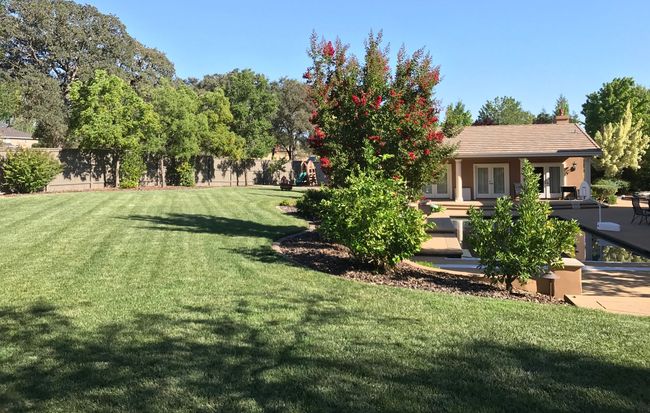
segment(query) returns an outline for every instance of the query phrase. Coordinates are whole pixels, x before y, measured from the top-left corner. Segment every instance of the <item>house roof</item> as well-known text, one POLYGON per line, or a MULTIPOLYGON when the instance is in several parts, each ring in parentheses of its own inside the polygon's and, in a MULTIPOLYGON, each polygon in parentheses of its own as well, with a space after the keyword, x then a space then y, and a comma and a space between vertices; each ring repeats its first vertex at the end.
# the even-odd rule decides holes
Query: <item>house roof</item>
POLYGON ((10 127, 0 127, 0 137, 7 138, 33 139, 31 134, 29 133, 23 132, 10 127))
POLYGON ((503 125, 477 126, 468 126, 455 138, 446 139, 446 143, 459 143, 456 158, 493 157, 530 157, 553 156, 597 156, 603 153, 595 141, 584 132, 578 125, 571 123, 561 124, 503 125))

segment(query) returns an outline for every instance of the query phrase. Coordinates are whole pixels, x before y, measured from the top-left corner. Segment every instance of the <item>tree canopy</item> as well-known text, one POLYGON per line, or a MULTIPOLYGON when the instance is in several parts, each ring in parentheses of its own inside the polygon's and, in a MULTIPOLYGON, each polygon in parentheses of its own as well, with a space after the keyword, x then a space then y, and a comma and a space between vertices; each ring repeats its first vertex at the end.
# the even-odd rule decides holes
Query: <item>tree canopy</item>
POLYGON ((504 96, 502 97, 497 97, 492 100, 488 100, 479 110, 479 114, 474 125, 504 125, 527 124, 533 123, 534 115, 522 108, 521 103, 512 97, 504 96))
POLYGON ((637 84, 632 77, 614 78, 611 82, 604 83, 599 90, 588 95, 586 101, 582 107, 582 113, 585 118, 585 129, 592 137, 606 125, 611 123, 618 122, 623 118, 629 102, 632 115, 633 124, 643 119, 644 125, 644 133, 650 136, 650 89, 637 84))
POLYGON ((625 113, 620 121, 606 124, 601 131, 596 132, 594 139, 602 148, 603 155, 595 159, 594 165, 599 169, 603 170, 606 177, 611 178, 619 176, 623 169, 628 168, 634 170, 638 170, 641 165, 641 161, 650 143, 650 136, 645 134, 644 122, 641 118, 636 122, 633 121, 633 117, 631 109, 631 103, 628 102, 625 113))
POLYGON ((245 140, 245 156, 252 158, 267 156, 275 145, 275 139, 272 133, 272 123, 278 109, 278 100, 267 78, 262 74, 256 73, 249 69, 241 70, 237 69, 223 75, 206 75, 203 80, 196 84, 199 89, 211 91, 217 88, 221 88, 230 102, 230 107, 233 117, 231 129, 245 140))
POLYGON ((115 185, 119 187, 119 162, 126 151, 138 151, 142 149, 154 151, 162 144, 159 139, 160 125, 159 120, 150 104, 146 103, 127 83, 118 76, 109 74, 102 70, 97 70, 94 76, 86 82, 77 81, 71 85, 70 96, 72 107, 70 123, 71 133, 81 149, 89 151, 103 150, 112 152, 114 165, 115 185))
POLYGON ((311 112, 314 109, 309 97, 307 85, 293 79, 283 78, 279 81, 272 84, 274 91, 278 98, 278 110, 273 121, 273 133, 277 142, 287 153, 290 160, 293 160, 299 147, 305 143, 309 133, 312 129, 310 121, 311 112))
POLYGON ((354 56, 346 56, 347 48, 338 39, 334 44, 330 41, 320 40, 313 33, 309 54, 312 59, 312 65, 304 75, 317 108, 312 117, 314 130, 309 139, 310 146, 321 158, 321 163, 335 186, 344 186, 348 176, 356 169, 379 168, 386 177, 405 180, 413 194, 419 193, 425 183, 430 182, 453 151, 453 147, 443 144, 443 134, 438 129, 438 106, 434 96, 434 88, 439 82, 439 68, 433 64, 430 56, 421 49, 409 56, 403 48, 399 51, 394 70, 391 74, 387 50, 381 46, 382 39, 381 32, 376 36, 371 33, 366 41, 365 58, 362 64, 354 56))
POLYGON ((553 114, 557 116, 570 116, 569 105, 567 98, 562 94, 560 94, 556 101, 554 110, 553 114))
POLYGON ((445 117, 442 127, 443 132, 445 136, 451 138, 455 137, 462 132, 463 128, 472 124, 472 116, 470 111, 466 109, 464 104, 460 101, 448 106, 446 110, 445 117))
POLYGON ((58 81, 65 96, 69 93, 71 84, 78 79, 85 80, 91 77, 96 69, 103 69, 110 73, 118 75, 135 87, 141 83, 156 84, 160 78, 174 76, 174 68, 171 62, 159 51, 145 47, 128 34, 125 27, 117 17, 100 13, 95 7, 76 3, 68 0, 7 0, 0 3, 0 68, 16 73, 27 68, 54 77, 58 81))

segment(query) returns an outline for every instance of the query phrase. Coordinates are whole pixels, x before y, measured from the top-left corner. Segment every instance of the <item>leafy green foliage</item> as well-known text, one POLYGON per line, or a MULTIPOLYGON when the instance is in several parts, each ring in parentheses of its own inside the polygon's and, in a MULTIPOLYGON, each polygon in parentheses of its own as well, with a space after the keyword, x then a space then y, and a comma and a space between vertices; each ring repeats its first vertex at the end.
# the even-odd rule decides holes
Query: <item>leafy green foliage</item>
POLYGON ((451 156, 456 147, 443 143, 444 134, 438 128, 439 107, 434 95, 434 89, 440 80, 439 68, 434 66, 430 55, 419 49, 409 56, 403 48, 398 53, 394 71, 390 69, 388 52, 382 45, 382 35, 370 33, 366 43, 363 65, 353 56, 346 56, 347 47, 337 40, 335 45, 328 41, 320 40, 314 32, 309 53, 313 63, 304 75, 317 108, 311 119, 315 126, 309 141, 310 146, 320 157, 321 166, 334 186, 346 186, 346 178, 357 169, 380 169, 385 178, 399 177, 403 178, 414 197, 420 194, 424 185, 441 170, 447 158, 451 156))
POLYGON ((404 259, 412 256, 420 250, 421 244, 426 238, 424 216, 420 210, 410 207, 407 186, 403 180, 384 177, 380 171, 358 171, 349 177, 344 187, 332 191, 331 199, 321 202, 321 220, 320 232, 328 239, 348 247, 354 256, 362 262, 372 265, 382 270, 395 265, 404 259))
POLYGON ((122 23, 116 16, 100 13, 94 6, 78 4, 72 1, 62 0, 9 0, 0 2, 0 68, 16 72, 27 69, 55 78, 61 86, 61 90, 67 98, 71 85, 78 80, 85 81, 92 77, 97 69, 102 69, 119 76, 136 88, 141 84, 153 85, 161 78, 174 76, 174 68, 170 61, 160 52, 154 49, 147 48, 130 36, 122 23))
POLYGON ((299 214, 307 219, 318 220, 322 219, 322 202, 331 199, 333 194, 332 190, 325 188, 320 189, 310 189, 304 192, 303 196, 297 200, 296 205, 299 214))
POLYGON ((269 154, 275 145, 275 140, 271 132, 272 128, 272 123, 278 107, 278 100, 267 78, 262 74, 256 73, 249 69, 241 70, 236 69, 224 75, 213 75, 207 76, 197 85, 200 89, 210 91, 221 88, 230 102, 230 109, 234 118, 231 127, 232 131, 245 140, 244 156, 251 158, 260 158, 269 154))
POLYGON ((482 211, 473 207, 468 212, 472 229, 469 235, 469 240, 474 251, 480 258, 480 266, 487 277, 505 283, 508 290, 512 292, 512 282, 517 279, 524 284, 528 279, 539 277, 552 268, 562 267, 561 254, 573 255, 575 251, 575 240, 580 230, 577 221, 565 221, 549 218, 551 211, 549 204, 539 200, 538 187, 539 176, 535 174, 533 166, 526 159, 522 169, 523 181, 519 204, 515 205, 509 197, 498 198, 493 219, 486 219, 482 211), (519 218, 513 219, 513 207, 519 218))
POLYGON ((105 150, 111 152, 114 164, 115 184, 119 187, 120 165, 121 158, 126 151, 136 151, 142 149, 153 151, 161 145, 160 134, 160 122, 151 105, 146 103, 123 79, 99 69, 87 83, 74 82, 72 86, 70 96, 72 103, 71 132, 82 150, 89 151, 105 150))
POLYGON ((555 119, 555 117, 551 114, 550 114, 543 109, 538 115, 536 115, 533 121, 533 124, 550 124, 554 123, 555 119))
POLYGON ((465 126, 470 126, 472 123, 472 116, 470 111, 466 109, 464 104, 460 101, 455 104, 448 106, 446 110, 445 119, 442 125, 442 130, 445 136, 449 138, 453 138, 460 134, 465 126))
POLYGON ((569 116, 570 112, 569 111, 569 104, 567 98, 563 95, 561 94, 556 101, 554 110, 553 114, 557 116, 569 116))
POLYGON ((176 172, 178 176, 178 181, 179 185, 184 186, 191 187, 195 185, 195 171, 193 166, 191 162, 186 159, 182 159, 176 167, 176 172))
POLYGON ((632 123, 636 124, 640 119, 644 123, 644 135, 650 135, 650 89, 637 84, 632 77, 614 78, 611 82, 606 83, 597 91, 587 95, 587 99, 582 108, 582 113, 585 118, 585 129, 590 136, 594 136, 608 124, 620 122, 627 110, 628 103, 632 114, 632 123))
POLYGON ((616 192, 617 194, 619 188, 616 182, 609 180, 601 180, 594 183, 591 187, 592 197, 602 202, 609 202, 612 197, 616 197, 616 192))
POLYGON ((18 88, 13 83, 0 78, 0 122, 5 122, 14 117, 19 108, 20 98, 18 88))
POLYGON ((230 110, 230 104, 222 89, 217 88, 212 91, 204 92, 199 95, 199 103, 198 113, 200 125, 202 129, 200 146, 203 152, 207 153, 220 157, 230 157, 235 159, 239 159, 243 157, 245 153, 245 140, 232 131, 229 126, 233 122, 234 118, 230 110))
POLYGON ((133 150, 125 153, 122 160, 120 171, 120 188, 126 189, 129 188, 137 188, 140 183, 140 179, 146 170, 146 166, 142 155, 139 150, 133 150))
POLYGON ((479 110, 479 114, 474 124, 477 125, 505 125, 528 124, 533 123, 534 115, 527 111, 523 110, 521 103, 512 97, 505 96, 501 97, 497 97, 492 100, 488 100, 479 110))
POLYGON ((308 89, 306 85, 294 79, 282 78, 279 82, 274 82, 272 86, 275 93, 278 98, 278 110, 273 120, 273 133, 277 142, 287 153, 291 161, 295 158, 296 151, 304 145, 308 135, 312 129, 310 118, 313 107, 309 98, 308 89))
POLYGON ((622 117, 619 121, 607 124, 595 134, 594 139, 602 149, 603 154, 594 160, 594 166, 598 169, 603 170, 605 176, 612 178, 620 175, 624 169, 637 170, 641 168, 641 163, 646 152, 650 144, 650 135, 645 134, 644 121, 642 118, 635 122, 629 101, 622 117))
POLYGON ((61 171, 61 166, 58 160, 52 158, 48 153, 33 149, 21 148, 15 151, 11 151, 6 154, 6 158, 0 162, 0 176, 2 184, 8 191, 19 193, 30 193, 40 191, 46 187, 49 182, 61 171))

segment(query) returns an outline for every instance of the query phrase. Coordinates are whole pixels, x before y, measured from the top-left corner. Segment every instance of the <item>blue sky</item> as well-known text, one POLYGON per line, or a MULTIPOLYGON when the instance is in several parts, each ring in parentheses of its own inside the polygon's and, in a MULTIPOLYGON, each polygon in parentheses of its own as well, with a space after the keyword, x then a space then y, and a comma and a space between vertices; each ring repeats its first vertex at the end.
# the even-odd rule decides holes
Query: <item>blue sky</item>
POLYGON ((86 0, 103 12, 117 15, 126 25, 130 34, 146 45, 160 49, 172 60, 180 77, 201 77, 205 74, 223 73, 235 68, 251 68, 274 79, 284 76, 300 78, 310 61, 305 53, 312 30, 328 38, 340 37, 357 56, 363 54, 363 42, 370 30, 383 30, 385 42, 390 43, 393 56, 403 43, 410 51, 424 46, 440 66, 443 80, 435 92, 444 105, 462 99, 475 116, 483 102, 496 96, 509 95, 521 101, 525 109, 537 113, 543 108, 551 111, 558 95, 562 93, 569 99, 571 110, 579 112, 586 95, 615 77, 632 76, 641 84, 650 86, 650 4, 647 0, 633 1, 405 1, 327 1, 319 2, 291 1, 129 0, 86 0))

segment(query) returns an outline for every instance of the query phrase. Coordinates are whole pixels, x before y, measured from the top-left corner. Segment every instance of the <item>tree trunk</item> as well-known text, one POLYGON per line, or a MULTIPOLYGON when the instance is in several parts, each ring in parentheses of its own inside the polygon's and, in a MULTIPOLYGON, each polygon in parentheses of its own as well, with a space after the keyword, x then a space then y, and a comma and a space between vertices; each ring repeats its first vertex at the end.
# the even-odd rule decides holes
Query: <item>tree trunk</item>
POLYGON ((120 162, 119 158, 117 154, 114 154, 114 174, 115 188, 119 188, 120 184, 120 162))
POLYGON ((164 187, 166 186, 166 181, 164 160, 164 156, 161 156, 159 160, 159 174, 161 181, 161 186, 164 187))

